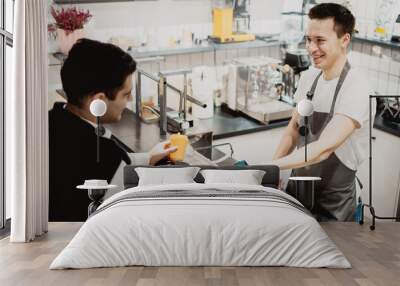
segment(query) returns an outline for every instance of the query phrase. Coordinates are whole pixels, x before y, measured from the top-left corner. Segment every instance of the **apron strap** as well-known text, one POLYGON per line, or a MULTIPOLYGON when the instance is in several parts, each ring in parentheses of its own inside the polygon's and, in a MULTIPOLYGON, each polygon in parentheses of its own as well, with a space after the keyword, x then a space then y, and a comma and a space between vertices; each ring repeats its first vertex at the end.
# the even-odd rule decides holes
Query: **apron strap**
MULTIPOLYGON (((335 91, 333 100, 332 101, 331 107, 329 115, 330 120, 333 116, 334 109, 336 102, 337 96, 342 86, 349 71, 351 67, 348 61, 346 60, 345 66, 343 68, 339 77, 338 83, 337 83, 335 91)), ((314 81, 312 85, 310 90, 307 93, 307 99, 312 100, 314 96, 315 91, 318 81, 322 74, 322 70, 317 76, 314 81)))
POLYGON ((336 87, 333 100, 332 101, 331 107, 329 115, 329 118, 332 118, 333 116, 335 106, 338 94, 340 90, 351 67, 347 59, 345 65, 342 70, 337 84, 336 87))
POLYGON ((310 99, 308 100, 312 101, 314 94, 318 81, 322 74, 322 71, 321 71, 314 80, 313 84, 312 84, 311 88, 307 93, 307 99, 310 99))

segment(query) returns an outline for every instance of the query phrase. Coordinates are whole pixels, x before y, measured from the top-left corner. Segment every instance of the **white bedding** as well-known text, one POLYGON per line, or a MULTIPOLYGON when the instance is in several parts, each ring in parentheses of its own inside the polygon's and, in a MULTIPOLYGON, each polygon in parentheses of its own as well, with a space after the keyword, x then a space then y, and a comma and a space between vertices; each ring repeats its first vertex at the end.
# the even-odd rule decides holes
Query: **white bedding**
POLYGON ((281 202, 256 198, 214 197, 205 197, 157 198, 122 201, 112 204, 123 196, 137 195, 137 192, 178 190, 203 191, 207 189, 215 189, 219 191, 262 190, 298 203, 295 199, 279 190, 258 186, 223 184, 185 184, 174 185, 138 187, 126 190, 107 199, 98 209, 104 209, 88 219, 72 240, 51 264, 49 269, 105 267, 135 265, 156 266, 204 266, 208 265, 221 266, 281 266, 351 268, 350 264, 313 217, 290 205, 281 202))

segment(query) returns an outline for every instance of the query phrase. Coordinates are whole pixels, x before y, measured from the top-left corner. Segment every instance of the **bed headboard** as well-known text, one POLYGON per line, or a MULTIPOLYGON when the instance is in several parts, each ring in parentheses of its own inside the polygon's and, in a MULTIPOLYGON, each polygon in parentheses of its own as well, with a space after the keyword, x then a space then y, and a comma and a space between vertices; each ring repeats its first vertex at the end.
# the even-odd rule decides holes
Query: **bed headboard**
MULTIPOLYGON (((232 170, 246 170, 250 169, 263 170, 266 172, 262 180, 262 186, 277 188, 279 184, 280 173, 278 167, 274 165, 263 165, 241 166, 213 166, 197 165, 193 165, 196 167, 200 167, 202 170, 207 169, 232 170)), ((152 167, 150 166, 136 166, 128 165, 124 167, 124 189, 135 187, 138 185, 139 178, 135 170, 136 167, 152 167)), ((154 167, 157 168, 177 168, 188 167, 184 165, 165 165, 154 167)), ((204 183, 204 179, 199 172, 195 178, 196 183, 204 183)))

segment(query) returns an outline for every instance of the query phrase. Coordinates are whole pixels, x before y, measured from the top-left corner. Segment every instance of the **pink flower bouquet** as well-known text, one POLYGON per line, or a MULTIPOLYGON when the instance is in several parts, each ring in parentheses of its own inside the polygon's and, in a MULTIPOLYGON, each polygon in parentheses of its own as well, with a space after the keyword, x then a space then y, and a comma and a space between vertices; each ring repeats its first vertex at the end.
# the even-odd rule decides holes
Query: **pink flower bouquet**
POLYGON ((53 25, 53 29, 57 28, 65 30, 67 34, 68 34, 78 29, 82 29, 87 22, 89 21, 92 16, 88 10, 86 11, 81 10, 74 7, 63 9, 65 8, 61 8, 61 10, 56 10, 52 5, 51 9, 51 13, 56 22, 53 25))
POLYGON ((60 49, 63 53, 67 55, 74 44, 79 39, 84 37, 84 33, 83 28, 85 24, 89 21, 92 16, 89 11, 85 11, 78 9, 74 7, 58 10, 51 6, 51 13, 54 19, 55 19, 55 23, 49 25, 48 28, 49 32, 57 32, 57 39, 60 49))

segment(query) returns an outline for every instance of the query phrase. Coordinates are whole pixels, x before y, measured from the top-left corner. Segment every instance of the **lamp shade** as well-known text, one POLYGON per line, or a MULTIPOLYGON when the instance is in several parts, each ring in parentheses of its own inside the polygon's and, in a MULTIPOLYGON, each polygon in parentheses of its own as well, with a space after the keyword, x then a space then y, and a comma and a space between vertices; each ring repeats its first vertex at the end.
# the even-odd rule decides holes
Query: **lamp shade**
POLYGON ((314 107, 312 102, 308 99, 303 99, 298 103, 297 108, 298 113, 302 116, 308 116, 312 115, 314 111, 314 107))
POLYGON ((96 99, 92 101, 90 105, 90 110, 91 114, 97 117, 101 117, 102 116, 106 113, 107 109, 107 105, 106 104, 103 100, 99 99, 96 99))

